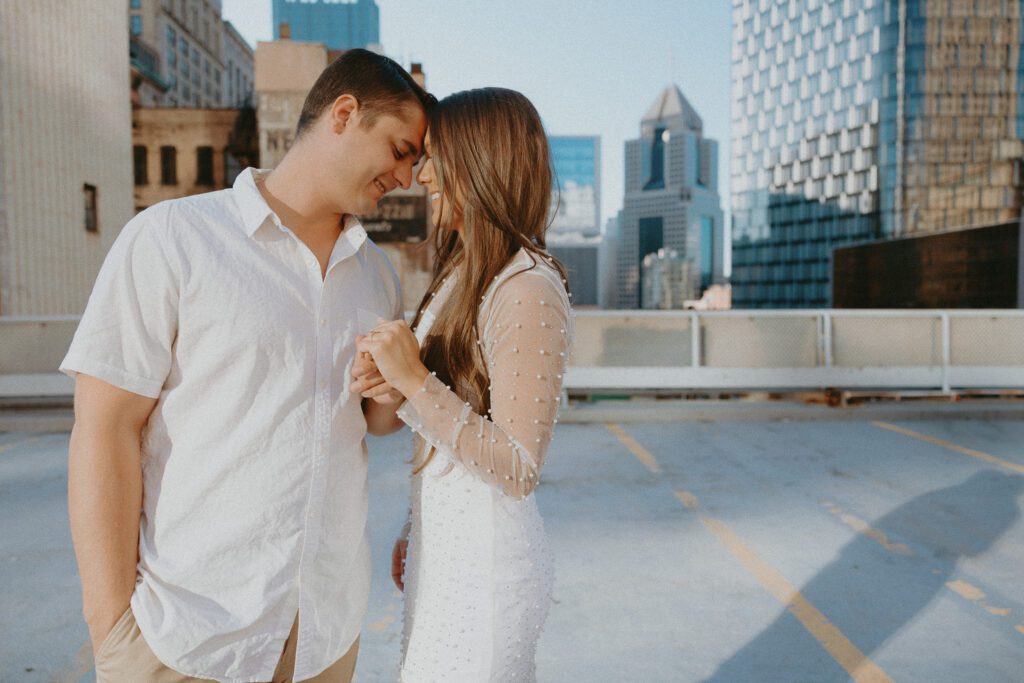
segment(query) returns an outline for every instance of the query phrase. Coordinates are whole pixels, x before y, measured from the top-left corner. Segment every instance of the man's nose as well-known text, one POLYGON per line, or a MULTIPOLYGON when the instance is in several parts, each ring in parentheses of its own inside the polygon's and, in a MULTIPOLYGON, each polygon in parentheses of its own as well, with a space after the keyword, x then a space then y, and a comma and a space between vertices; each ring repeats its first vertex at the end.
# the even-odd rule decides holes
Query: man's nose
POLYGON ((396 170, 394 175, 400 186, 404 189, 410 189, 412 178, 412 163, 402 163, 396 170))

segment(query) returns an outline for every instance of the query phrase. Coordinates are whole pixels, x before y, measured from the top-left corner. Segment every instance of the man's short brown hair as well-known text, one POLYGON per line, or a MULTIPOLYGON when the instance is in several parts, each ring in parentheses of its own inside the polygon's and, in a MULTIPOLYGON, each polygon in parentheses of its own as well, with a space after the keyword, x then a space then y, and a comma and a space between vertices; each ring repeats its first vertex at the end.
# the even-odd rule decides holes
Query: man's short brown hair
POLYGON ((362 123, 371 128, 380 116, 391 115, 402 117, 404 108, 411 104, 418 104, 428 113, 436 102, 436 98, 428 93, 393 59, 359 48, 346 51, 331 63, 321 74, 306 97, 296 130, 296 138, 300 137, 337 98, 345 94, 353 96, 357 101, 363 116, 362 123))

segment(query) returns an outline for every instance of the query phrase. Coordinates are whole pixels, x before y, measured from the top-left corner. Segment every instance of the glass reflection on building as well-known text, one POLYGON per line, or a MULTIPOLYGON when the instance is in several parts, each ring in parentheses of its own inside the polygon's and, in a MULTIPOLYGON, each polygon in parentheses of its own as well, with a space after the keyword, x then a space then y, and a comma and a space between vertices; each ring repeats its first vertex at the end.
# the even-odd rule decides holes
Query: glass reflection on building
POLYGON ((731 157, 734 306, 741 307, 810 307, 830 305, 831 249, 855 242, 993 224, 1020 216, 1024 80, 1021 3, 1004 0, 733 0, 732 146, 731 157))

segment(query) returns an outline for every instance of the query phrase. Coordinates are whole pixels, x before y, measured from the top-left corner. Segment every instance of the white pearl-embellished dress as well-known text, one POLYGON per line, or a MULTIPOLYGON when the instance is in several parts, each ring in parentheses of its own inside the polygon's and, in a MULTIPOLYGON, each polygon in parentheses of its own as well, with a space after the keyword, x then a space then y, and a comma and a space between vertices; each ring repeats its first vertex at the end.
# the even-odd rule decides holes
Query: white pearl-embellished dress
MULTIPOLYGON (((482 415, 434 376, 397 411, 400 418, 413 429, 416 453, 429 444, 438 450, 426 468, 413 478, 405 585, 405 615, 401 679, 404 683, 513 681, 534 682, 536 645, 549 608, 554 577, 552 560, 533 493, 555 424, 572 329, 571 307, 559 272, 544 260, 521 249, 487 290, 479 309, 478 327, 490 380, 490 414, 482 415)), ((422 344, 457 279, 450 275, 422 316, 415 333, 422 344)))

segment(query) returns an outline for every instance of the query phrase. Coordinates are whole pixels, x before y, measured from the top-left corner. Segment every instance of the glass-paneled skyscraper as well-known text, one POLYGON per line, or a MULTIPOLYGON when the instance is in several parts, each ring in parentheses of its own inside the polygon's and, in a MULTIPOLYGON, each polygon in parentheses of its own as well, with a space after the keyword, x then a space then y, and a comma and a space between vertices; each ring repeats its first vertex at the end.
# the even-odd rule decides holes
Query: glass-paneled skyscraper
POLYGON ((599 301, 599 252, 601 244, 600 223, 600 136, 548 136, 551 159, 558 186, 553 187, 551 224, 546 234, 547 248, 566 266, 575 305, 597 305, 599 301))
POLYGON ((830 305, 831 249, 845 244, 1005 222, 1020 216, 1022 182, 1024 75, 1021 5, 1019 0, 733 0, 732 153, 733 298, 735 307, 805 307, 830 305))
POLYGON ((289 25, 290 39, 302 41, 323 43, 330 50, 340 50, 371 47, 379 45, 379 8, 374 0, 273 0, 274 40, 282 39, 280 31, 282 23, 289 25))
POLYGON ((600 136, 548 136, 552 162, 557 181, 557 195, 552 198, 552 208, 555 212, 547 236, 549 240, 575 233, 585 236, 596 236, 600 234, 600 136))

